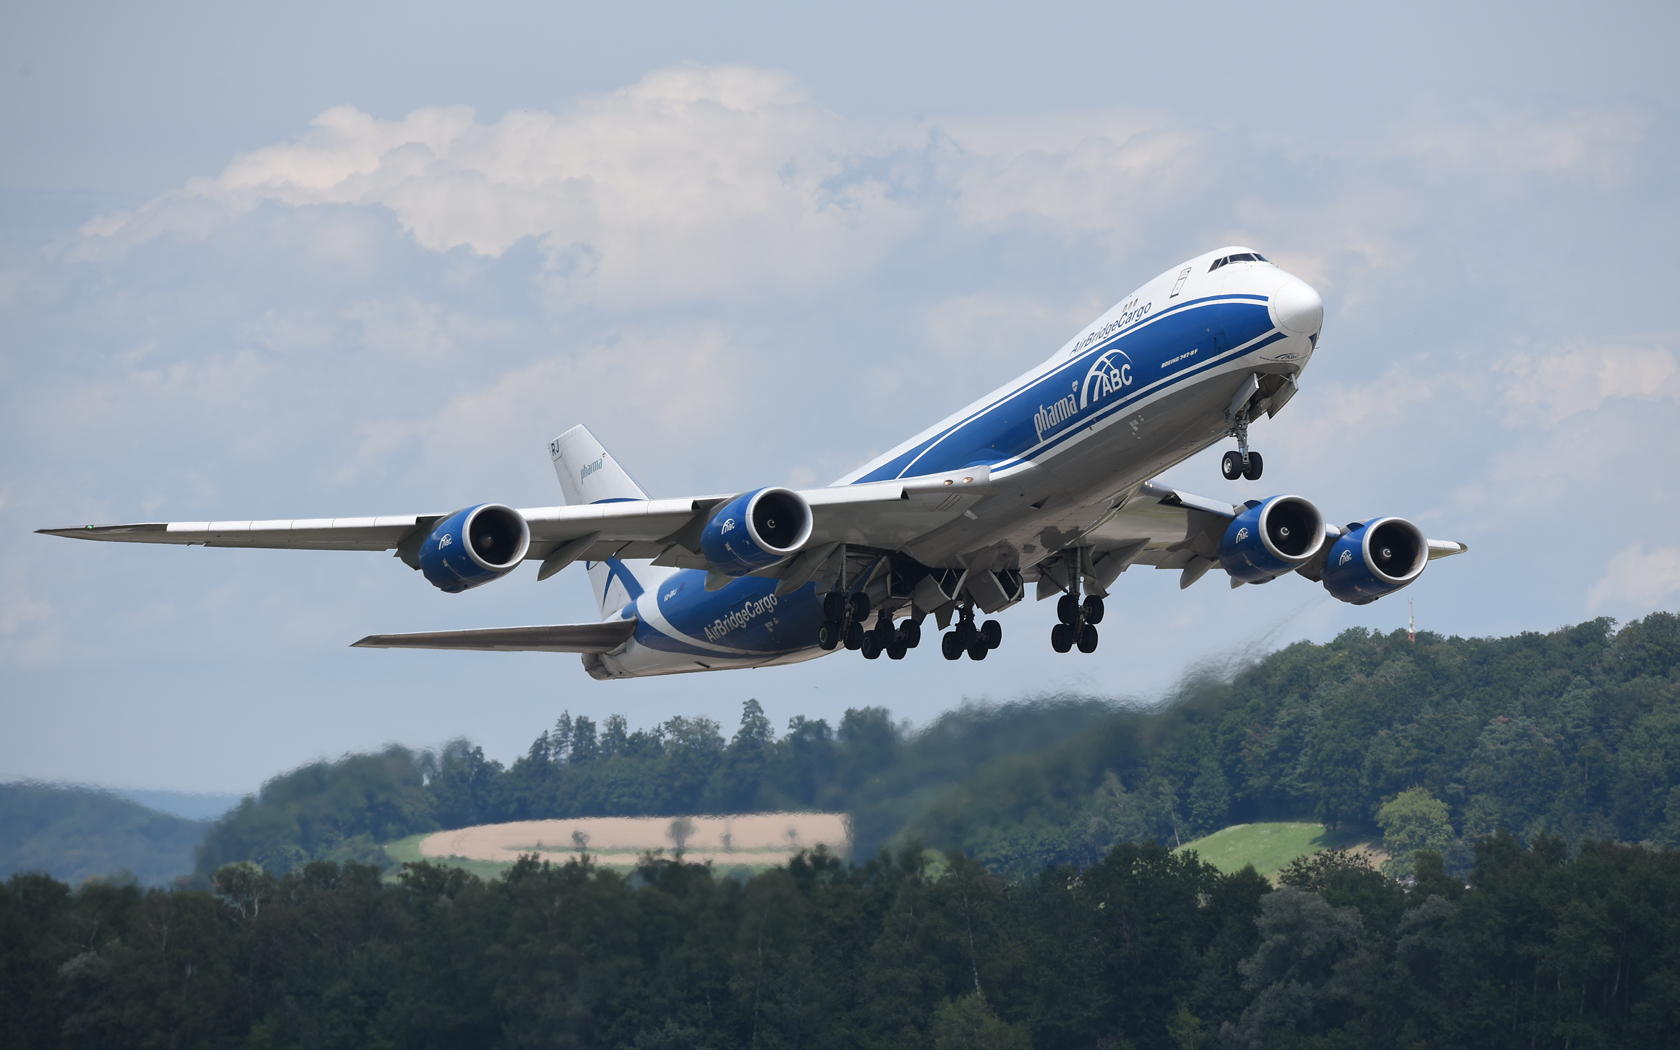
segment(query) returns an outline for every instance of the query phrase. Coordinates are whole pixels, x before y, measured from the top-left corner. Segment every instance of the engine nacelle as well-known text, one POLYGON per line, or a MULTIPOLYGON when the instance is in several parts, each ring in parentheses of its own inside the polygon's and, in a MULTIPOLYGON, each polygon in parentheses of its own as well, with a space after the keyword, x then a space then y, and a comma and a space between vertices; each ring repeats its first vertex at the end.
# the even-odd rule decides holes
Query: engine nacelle
POLYGON ((524 558, 530 543, 529 527, 521 515, 511 508, 496 504, 482 504, 455 512, 439 522, 421 546, 418 555, 419 567, 428 581, 445 592, 457 593, 499 578, 517 566, 524 558))
POLYGON ((774 564, 796 551, 809 539, 813 528, 813 516, 808 503, 793 490, 777 487, 766 487, 739 495, 718 509, 701 535, 701 552, 714 570, 732 576, 741 576, 774 564))
POLYGON ((1428 541, 1419 528, 1407 520, 1395 516, 1373 520, 1350 530, 1333 544, 1326 557, 1321 577, 1324 587, 1339 600, 1356 604, 1365 604, 1411 583, 1421 574, 1428 562, 1428 541))
POLYGON ((1326 537, 1324 516, 1311 502, 1294 495, 1280 495, 1252 504, 1228 526, 1219 548, 1220 564, 1236 579, 1246 583, 1262 583, 1299 568, 1317 553, 1326 537))

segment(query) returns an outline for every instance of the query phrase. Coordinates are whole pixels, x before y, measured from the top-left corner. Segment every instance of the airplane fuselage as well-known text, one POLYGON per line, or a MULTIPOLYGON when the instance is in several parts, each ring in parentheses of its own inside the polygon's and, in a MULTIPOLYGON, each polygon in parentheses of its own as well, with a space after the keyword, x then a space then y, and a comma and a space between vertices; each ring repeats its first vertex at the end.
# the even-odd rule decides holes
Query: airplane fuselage
MULTIPOLYGON (((1264 260, 1215 263, 1250 251, 1231 246, 1187 261, 1130 293, 1040 365, 840 479, 839 486, 984 467, 990 471, 990 495, 963 515, 904 546, 903 552, 924 567, 1022 571, 1050 551, 1061 551, 1100 523, 1142 484, 1229 435, 1232 398, 1253 377, 1297 378, 1315 351, 1322 303, 1308 285, 1264 260)), ((778 597, 776 579, 746 575, 709 592, 703 570, 638 566, 634 575, 610 561, 591 568, 607 572, 606 593, 622 597, 618 617, 637 620, 635 637, 619 652, 585 658, 591 675, 604 678, 791 663, 827 654, 815 642, 825 614, 814 582, 778 597)))

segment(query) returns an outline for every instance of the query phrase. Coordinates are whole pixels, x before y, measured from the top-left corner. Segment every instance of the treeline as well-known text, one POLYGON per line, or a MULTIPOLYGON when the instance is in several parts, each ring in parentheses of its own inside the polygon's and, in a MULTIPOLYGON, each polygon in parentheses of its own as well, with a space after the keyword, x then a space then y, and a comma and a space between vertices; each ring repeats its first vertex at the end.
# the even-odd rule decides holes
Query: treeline
POLYGON ((1443 814, 1423 841, 1444 853, 1449 870, 1462 873, 1473 861, 1472 842, 1502 827, 1528 842, 1549 833, 1573 844, 1594 839, 1680 844, 1680 617, 1659 612, 1616 630, 1609 619, 1497 640, 1348 631, 1326 645, 1298 642, 1232 675, 1192 674, 1168 702, 1147 708, 1068 698, 954 710, 912 734, 878 706, 848 710, 839 725, 798 717, 779 735, 753 699, 728 739, 714 720, 682 717, 634 731, 619 714, 601 724, 565 714, 507 768, 464 742, 434 754, 397 749, 309 766, 275 779, 212 830, 201 851, 200 872, 246 858, 281 873, 318 859, 383 862, 378 843, 422 831, 512 820, 599 815, 669 815, 790 808, 847 811, 859 855, 911 839, 966 853, 1007 877, 1023 878, 1054 864, 1088 865, 1125 841, 1177 845, 1233 823, 1314 816, 1327 823, 1376 833, 1382 810, 1403 795, 1412 812, 1443 814))
POLYGON ((956 852, 938 858, 914 846, 858 866, 814 854, 746 881, 715 877, 709 868, 651 859, 627 877, 577 861, 558 867, 527 860, 488 883, 457 869, 410 865, 393 884, 376 867, 315 861, 279 877, 247 864, 215 871, 212 890, 149 891, 92 881, 75 890, 41 875, 17 875, 0 887, 0 1045, 11 1047, 573 1047, 1108 1048, 1476 1047, 1671 1046, 1680 1041, 1680 853, 1589 842, 1573 858, 1562 840, 1543 835, 1527 850, 1503 832, 1479 842, 1469 888, 1445 874, 1440 855, 1423 851, 1411 891, 1343 854, 1322 854, 1287 868, 1276 891, 1250 869, 1227 875, 1155 844, 1121 846, 1090 867, 1053 866, 1029 880, 1007 884, 956 852))

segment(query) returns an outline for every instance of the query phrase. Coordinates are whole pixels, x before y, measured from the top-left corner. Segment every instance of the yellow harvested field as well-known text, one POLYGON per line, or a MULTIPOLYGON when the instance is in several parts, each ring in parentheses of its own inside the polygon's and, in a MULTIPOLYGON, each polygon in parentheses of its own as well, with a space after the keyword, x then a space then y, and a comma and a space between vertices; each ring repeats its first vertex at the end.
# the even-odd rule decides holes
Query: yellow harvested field
POLYGON ((418 849, 423 858, 453 858, 510 863, 522 855, 536 853, 540 859, 562 863, 586 852, 598 864, 631 867, 648 851, 661 850, 669 857, 680 847, 686 862, 760 866, 786 863, 800 851, 824 845, 832 855, 848 856, 851 840, 845 813, 786 813, 682 817, 603 817, 502 823, 438 832, 421 840, 418 849))

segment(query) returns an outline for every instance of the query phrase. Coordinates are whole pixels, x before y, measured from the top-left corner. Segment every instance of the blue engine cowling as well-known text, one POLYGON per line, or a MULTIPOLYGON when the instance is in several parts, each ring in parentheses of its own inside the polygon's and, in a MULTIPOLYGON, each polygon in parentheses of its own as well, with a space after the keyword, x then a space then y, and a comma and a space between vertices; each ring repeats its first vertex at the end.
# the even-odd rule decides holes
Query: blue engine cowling
POLYGON ((701 552, 714 570, 732 576, 741 576, 772 565, 793 553, 809 539, 814 524, 809 504, 796 493, 785 488, 768 487, 741 494, 720 507, 707 525, 701 537, 701 552))
POLYGON ((1428 541, 1419 528, 1405 519, 1389 517, 1372 520, 1351 529, 1333 544, 1325 560, 1321 579, 1325 588, 1339 600, 1356 604, 1365 604, 1411 583, 1421 574, 1428 562, 1428 541))
POLYGON ((1317 553, 1326 536, 1323 514, 1310 502, 1298 496, 1280 495, 1250 505, 1229 524, 1219 547, 1220 562, 1233 578, 1246 583, 1262 583, 1299 568, 1317 553))
POLYGON ((445 592, 457 593, 500 578, 519 564, 526 554, 530 540, 529 527, 521 515, 510 507, 494 504, 482 504, 455 512, 439 522, 421 546, 418 555, 419 567, 428 581, 445 592))

